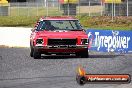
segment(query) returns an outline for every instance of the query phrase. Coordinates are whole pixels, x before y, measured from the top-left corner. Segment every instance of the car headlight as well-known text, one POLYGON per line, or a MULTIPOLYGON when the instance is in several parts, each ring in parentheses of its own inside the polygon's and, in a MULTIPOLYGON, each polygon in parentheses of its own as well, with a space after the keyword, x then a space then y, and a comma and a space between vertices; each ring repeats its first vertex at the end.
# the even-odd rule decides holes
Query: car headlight
POLYGON ((86 45, 89 43, 88 39, 81 39, 81 44, 86 45))
POLYGON ((36 38, 36 44, 43 44, 44 42, 42 38, 38 38, 37 40, 36 38))

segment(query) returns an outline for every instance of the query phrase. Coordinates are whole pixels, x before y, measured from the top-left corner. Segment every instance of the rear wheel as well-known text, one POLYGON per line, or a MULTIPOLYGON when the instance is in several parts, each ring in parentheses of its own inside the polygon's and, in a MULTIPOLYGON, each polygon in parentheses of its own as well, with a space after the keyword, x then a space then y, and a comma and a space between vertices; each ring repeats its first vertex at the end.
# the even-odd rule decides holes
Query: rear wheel
POLYGON ((38 50, 34 49, 33 55, 34 59, 40 59, 41 58, 41 54, 38 50))

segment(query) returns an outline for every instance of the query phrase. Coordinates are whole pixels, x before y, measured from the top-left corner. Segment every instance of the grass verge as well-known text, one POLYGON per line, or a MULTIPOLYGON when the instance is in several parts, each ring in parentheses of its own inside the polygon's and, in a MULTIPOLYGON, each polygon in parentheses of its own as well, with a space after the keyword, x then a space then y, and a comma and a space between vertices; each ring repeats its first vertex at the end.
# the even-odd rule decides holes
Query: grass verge
POLYGON ((0 16, 0 26, 13 27, 20 27, 18 26, 25 27, 32 27, 39 18, 40 17, 35 17, 31 16, 27 17, 28 16, 0 16))
MULTIPOLYGON (((83 27, 84 26, 86 28, 102 29, 122 30, 132 30, 132 16, 128 17, 122 16, 114 17, 114 19, 112 22, 112 18, 107 16, 102 16, 90 17, 86 15, 81 15, 83 16, 77 16, 76 19, 77 17, 80 21, 83 27)), ((40 17, 36 16, 0 16, 0 26, 3 27, 1 26, 12 27, 33 27, 36 22, 40 17)))
POLYGON ((81 24, 83 24, 84 27, 89 28, 101 29, 105 29, 112 30, 110 29, 115 30, 132 30, 132 16, 127 17, 125 16, 117 16, 113 18, 113 19, 112 21, 112 17, 108 16, 102 16, 90 17, 83 15, 85 16, 80 16, 76 17, 80 20, 81 24))

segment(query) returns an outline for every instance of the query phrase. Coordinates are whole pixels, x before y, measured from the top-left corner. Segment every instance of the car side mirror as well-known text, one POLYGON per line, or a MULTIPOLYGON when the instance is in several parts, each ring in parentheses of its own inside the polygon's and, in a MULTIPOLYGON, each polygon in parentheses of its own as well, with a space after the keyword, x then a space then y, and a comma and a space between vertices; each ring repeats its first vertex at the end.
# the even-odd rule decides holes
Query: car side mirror
POLYGON ((82 30, 86 32, 86 29, 83 28, 82 30))

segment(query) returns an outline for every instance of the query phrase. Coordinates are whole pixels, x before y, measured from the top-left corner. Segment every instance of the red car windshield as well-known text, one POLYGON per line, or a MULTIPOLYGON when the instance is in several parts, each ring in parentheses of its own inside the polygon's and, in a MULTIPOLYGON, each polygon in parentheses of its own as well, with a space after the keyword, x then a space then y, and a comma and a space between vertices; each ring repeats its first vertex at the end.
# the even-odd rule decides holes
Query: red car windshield
POLYGON ((43 20, 45 21, 40 21, 40 22, 37 28, 38 32, 40 30, 81 30, 82 28, 82 27, 79 22, 78 20, 43 20))

